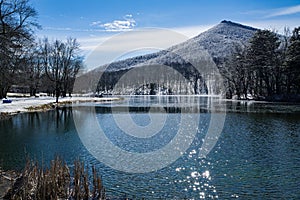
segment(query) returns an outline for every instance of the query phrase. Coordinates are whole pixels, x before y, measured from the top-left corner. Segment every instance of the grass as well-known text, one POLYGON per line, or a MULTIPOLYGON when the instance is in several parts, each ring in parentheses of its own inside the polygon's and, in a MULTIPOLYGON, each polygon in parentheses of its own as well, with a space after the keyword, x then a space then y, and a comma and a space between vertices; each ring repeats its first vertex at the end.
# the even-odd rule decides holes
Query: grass
POLYGON ((96 199, 101 200, 106 198, 105 189, 102 183, 102 181, 95 168, 96 167, 92 167, 92 181, 90 181, 89 176, 88 169, 85 168, 84 163, 78 160, 74 162, 74 166, 73 173, 71 173, 69 168, 64 161, 58 157, 56 159, 51 161, 50 167, 45 168, 37 162, 28 160, 23 171, 12 187, 5 196, 4 199, 10 199, 14 200, 21 199, 45 199, 49 200, 64 199, 85 199, 83 200, 96 199))
POLYGON ((45 111, 55 108, 55 105, 52 103, 48 103, 50 104, 45 104, 38 106, 31 106, 26 108, 27 110, 31 112, 36 111, 45 111))

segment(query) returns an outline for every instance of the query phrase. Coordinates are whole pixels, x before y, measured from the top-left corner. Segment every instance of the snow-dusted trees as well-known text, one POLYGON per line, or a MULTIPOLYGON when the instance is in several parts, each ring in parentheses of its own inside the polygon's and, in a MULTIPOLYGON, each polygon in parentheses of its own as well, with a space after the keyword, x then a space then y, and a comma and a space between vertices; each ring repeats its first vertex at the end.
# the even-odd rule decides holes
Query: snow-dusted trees
POLYGON ((227 90, 227 97, 231 99, 233 95, 236 95, 238 99, 243 98, 247 98, 247 96, 249 92, 249 88, 251 79, 249 71, 249 65, 247 61, 247 48, 245 47, 239 46, 235 46, 235 51, 234 51, 232 56, 226 61, 225 66, 225 67, 220 68, 220 70, 226 82, 227 90))
POLYGON ((236 95, 238 99, 242 98, 246 98, 250 95, 254 98, 258 99, 268 97, 281 94, 283 76, 282 71, 283 65, 281 53, 283 53, 280 49, 280 39, 277 34, 268 30, 258 30, 251 39, 248 46, 244 48, 237 48, 236 51, 231 58, 227 61, 224 75, 228 82, 228 96, 236 95))

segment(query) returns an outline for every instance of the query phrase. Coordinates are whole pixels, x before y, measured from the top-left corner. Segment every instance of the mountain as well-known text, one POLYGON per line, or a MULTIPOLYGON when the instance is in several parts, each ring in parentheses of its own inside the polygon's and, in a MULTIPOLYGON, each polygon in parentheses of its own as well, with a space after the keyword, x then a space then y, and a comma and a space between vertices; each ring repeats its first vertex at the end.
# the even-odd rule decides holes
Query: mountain
POLYGON ((208 51, 212 57, 221 60, 225 59, 232 54, 236 45, 240 45, 242 46, 247 45, 249 40, 258 29, 251 27, 229 21, 224 20, 219 24, 195 37, 181 44, 175 46, 176 49, 180 49, 189 53, 194 53, 190 51, 195 51, 202 47, 208 51))
MULTIPOLYGON (((215 70, 213 66, 221 67, 225 60, 233 53, 237 46, 244 46, 248 44, 249 40, 257 30, 255 28, 225 20, 217 25, 193 38, 164 50, 154 53, 135 57, 111 63, 109 65, 105 72, 101 71, 103 66, 90 72, 94 77, 93 79, 89 78, 90 84, 97 88, 97 92, 109 92, 125 94, 131 93, 142 94, 148 94, 152 90, 151 94, 155 94, 160 90, 169 91, 166 93, 181 94, 200 94, 214 93, 210 88, 211 74, 215 74, 215 70), (133 75, 128 77, 122 84, 122 88, 116 89, 115 85, 123 75, 127 73, 130 69, 140 69, 133 75), (165 71, 167 67, 157 66, 162 65, 170 67, 179 73, 169 71, 165 71), (150 77, 157 77, 161 74, 165 75, 155 80, 148 79, 150 77), (182 81, 179 76, 183 76, 186 81, 182 81), (91 80, 95 80, 98 84, 91 83, 91 80), (182 88, 182 84, 186 84, 186 89, 182 88), (142 69, 142 66, 147 66, 147 69, 142 69), (195 69, 195 65, 199 66, 199 69, 195 69), (101 77, 99 81, 99 73, 101 77), (176 80, 170 81, 172 79, 176 80)), ((90 90, 94 91, 91 87, 90 90)))

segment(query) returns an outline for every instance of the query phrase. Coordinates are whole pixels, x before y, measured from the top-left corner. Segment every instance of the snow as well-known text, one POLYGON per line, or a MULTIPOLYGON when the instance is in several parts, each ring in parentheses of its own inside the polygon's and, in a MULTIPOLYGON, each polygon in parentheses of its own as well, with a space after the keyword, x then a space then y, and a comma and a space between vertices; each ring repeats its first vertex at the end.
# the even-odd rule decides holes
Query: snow
MULTIPOLYGON (((41 97, 37 98, 33 97, 28 97, 30 98, 8 98, 12 100, 12 103, 2 103, 2 101, 1 100, 0 107, 0 113, 8 113, 10 114, 22 112, 28 112, 28 107, 36 107, 41 106, 46 104, 55 103, 55 98, 53 97, 41 97)), ((112 98, 114 97, 106 98, 86 97, 67 97, 63 98, 59 98, 59 103, 68 102, 76 103, 79 102, 95 102, 108 101, 121 100, 118 98, 112 98)))

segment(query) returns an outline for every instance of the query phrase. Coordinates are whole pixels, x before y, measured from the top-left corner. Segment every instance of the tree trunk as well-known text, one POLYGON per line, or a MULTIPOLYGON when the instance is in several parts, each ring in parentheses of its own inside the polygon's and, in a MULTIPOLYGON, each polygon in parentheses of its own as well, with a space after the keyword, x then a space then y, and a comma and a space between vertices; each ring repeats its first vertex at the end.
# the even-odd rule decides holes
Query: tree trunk
POLYGON ((194 83, 194 94, 198 94, 198 81, 199 79, 196 75, 194 83))
POLYGON ((9 92, 9 87, 2 87, 0 90, 0 99, 6 98, 7 96, 8 90, 9 92))
POLYGON ((60 94, 60 89, 58 88, 57 87, 55 92, 56 98, 56 103, 58 103, 58 101, 60 94))

